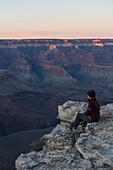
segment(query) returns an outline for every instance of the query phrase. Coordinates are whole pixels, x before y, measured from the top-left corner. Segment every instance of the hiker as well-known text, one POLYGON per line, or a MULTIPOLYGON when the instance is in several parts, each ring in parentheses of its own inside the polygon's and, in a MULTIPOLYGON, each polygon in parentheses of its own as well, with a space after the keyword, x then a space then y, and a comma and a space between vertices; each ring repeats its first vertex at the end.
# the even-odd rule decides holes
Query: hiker
POLYGON ((74 122, 72 123, 71 123, 70 128, 71 130, 74 126, 74 129, 77 129, 78 125, 79 125, 80 121, 89 122, 98 122, 100 118, 100 105, 95 96, 96 96, 96 94, 94 90, 87 92, 87 95, 89 103, 86 113, 85 111, 83 115, 83 113, 78 113, 74 122))

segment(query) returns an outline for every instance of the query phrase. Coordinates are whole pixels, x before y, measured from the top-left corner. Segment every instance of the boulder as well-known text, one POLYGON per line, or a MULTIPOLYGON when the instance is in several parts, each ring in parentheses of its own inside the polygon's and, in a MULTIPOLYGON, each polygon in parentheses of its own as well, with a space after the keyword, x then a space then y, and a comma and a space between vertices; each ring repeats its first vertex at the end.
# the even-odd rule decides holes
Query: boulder
POLYGON ((112 115, 113 104, 109 104, 105 106, 101 106, 101 114, 101 120, 97 123, 86 123, 84 127, 84 123, 80 123, 77 130, 70 130, 70 123, 74 121, 77 113, 79 112, 83 113, 87 109, 88 103, 82 102, 68 101, 61 106, 58 106, 58 118, 61 122, 54 128, 50 134, 47 134, 41 137, 41 141, 43 144, 42 150, 36 151, 32 151, 29 153, 23 154, 22 152, 15 162, 15 166, 16 170, 53 170, 71 170, 82 169, 86 170, 101 169, 109 169, 107 170, 113 169, 113 162, 112 164, 113 156, 113 113, 112 115))

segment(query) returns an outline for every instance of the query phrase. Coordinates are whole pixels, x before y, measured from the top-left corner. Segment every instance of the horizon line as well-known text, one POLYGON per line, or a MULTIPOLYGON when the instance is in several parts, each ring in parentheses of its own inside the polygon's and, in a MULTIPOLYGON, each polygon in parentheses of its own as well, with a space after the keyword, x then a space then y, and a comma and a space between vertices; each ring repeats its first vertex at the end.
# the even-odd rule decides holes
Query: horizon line
POLYGON ((77 39, 108 39, 112 40, 113 38, 113 37, 108 38, 110 37, 103 38, 105 37, 101 38, 103 37, 99 38, 101 37, 84 37, 86 38, 82 37, 84 38, 78 37, 80 38, 0 38, 0 40, 29 40, 27 39, 31 40, 35 39, 33 40, 43 40, 41 39, 46 40, 44 39, 49 40, 62 39, 60 40, 64 39, 62 40, 66 39, 70 40, 77 39))

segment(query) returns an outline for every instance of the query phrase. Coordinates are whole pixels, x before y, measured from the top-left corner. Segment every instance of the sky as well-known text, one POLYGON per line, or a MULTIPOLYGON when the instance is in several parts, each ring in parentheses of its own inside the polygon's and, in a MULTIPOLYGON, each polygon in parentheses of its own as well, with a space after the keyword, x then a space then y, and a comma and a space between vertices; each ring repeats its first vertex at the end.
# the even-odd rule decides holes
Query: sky
POLYGON ((113 38, 113 0, 0 0, 0 39, 35 39, 42 38, 46 39, 59 38, 67 39, 88 38, 113 38))

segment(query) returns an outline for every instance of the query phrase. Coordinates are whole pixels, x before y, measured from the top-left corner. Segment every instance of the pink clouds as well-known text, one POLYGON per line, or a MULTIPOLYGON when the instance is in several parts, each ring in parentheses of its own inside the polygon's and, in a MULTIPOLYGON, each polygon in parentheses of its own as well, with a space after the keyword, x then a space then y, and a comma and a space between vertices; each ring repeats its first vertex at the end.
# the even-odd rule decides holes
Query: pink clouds
POLYGON ((94 33, 82 32, 69 32, 63 31, 65 32, 59 31, 41 31, 23 30, 11 29, 9 30, 0 32, 0 39, 27 39, 32 38, 36 39, 41 38, 46 38, 44 39, 48 38, 52 39, 53 38, 60 38, 58 39, 62 38, 66 39, 68 38, 72 39, 81 38, 112 38, 113 36, 112 34, 105 33, 99 32, 101 33, 92 32, 94 33))

